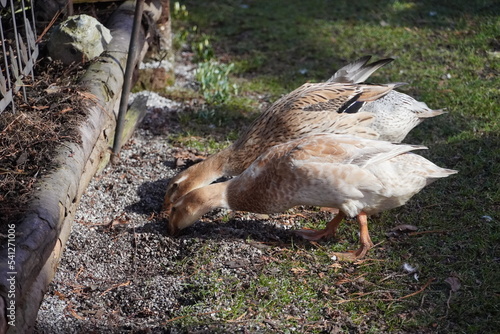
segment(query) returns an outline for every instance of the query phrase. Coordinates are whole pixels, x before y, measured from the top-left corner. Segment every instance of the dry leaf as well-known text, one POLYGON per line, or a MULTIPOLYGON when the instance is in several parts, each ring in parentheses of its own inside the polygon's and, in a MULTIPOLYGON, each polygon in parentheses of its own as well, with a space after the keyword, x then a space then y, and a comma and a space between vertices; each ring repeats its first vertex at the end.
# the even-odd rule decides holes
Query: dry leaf
POLYGON ((328 266, 329 268, 340 269, 342 268, 342 265, 338 263, 334 263, 328 266))
POLYGON ((56 296, 61 300, 67 299, 66 298, 66 296, 62 293, 58 291, 55 291, 54 294, 56 296))
POLYGON ((307 269, 303 268, 293 268, 292 267, 291 272, 297 275, 303 274, 307 272, 307 269))
POLYGON ((74 309, 70 308, 69 310, 72 316, 76 318, 77 319, 82 320, 86 320, 86 319, 78 314, 77 313, 74 309))
POLYGON ((175 161, 175 167, 177 168, 182 167, 186 164, 184 159, 178 158, 176 158, 175 161))
POLYGON ((120 217, 112 220, 110 224, 110 227, 115 227, 113 226, 119 225, 128 224, 129 222, 127 218, 128 217, 120 217))

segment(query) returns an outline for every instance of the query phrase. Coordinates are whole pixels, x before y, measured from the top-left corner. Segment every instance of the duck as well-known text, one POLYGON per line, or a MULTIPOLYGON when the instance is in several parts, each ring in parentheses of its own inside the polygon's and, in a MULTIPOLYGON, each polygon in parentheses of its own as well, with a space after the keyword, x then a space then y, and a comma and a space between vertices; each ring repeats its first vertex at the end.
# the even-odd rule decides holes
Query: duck
POLYGON ((338 254, 341 259, 350 260, 363 258, 373 245, 368 230, 368 216, 403 205, 426 186, 438 179, 457 173, 456 170, 441 168, 425 158, 412 152, 419 149, 426 149, 425 146, 398 144, 348 135, 330 134, 310 134, 298 139, 271 147, 239 175, 227 181, 210 184, 193 190, 177 200, 172 206, 168 224, 170 234, 176 235, 182 230, 196 222, 200 217, 216 208, 267 214, 282 212, 299 205, 305 205, 338 208, 339 212, 322 230, 297 230, 296 234, 307 240, 317 240, 335 236, 338 228, 344 217, 356 217, 359 225, 360 235, 360 246, 357 250, 338 254))
POLYGON ((386 84, 387 90, 378 90, 380 85, 362 85, 375 71, 393 61, 392 57, 369 63, 371 56, 364 56, 342 67, 328 80, 322 83, 307 83, 279 99, 259 116, 240 137, 237 141, 225 149, 179 173, 169 181, 161 211, 167 216, 172 203, 193 189, 209 184, 221 177, 238 175, 243 171, 261 154, 271 146, 289 141, 310 133, 326 133, 349 134, 364 138, 384 140, 401 143, 411 129, 427 118, 437 116, 445 111, 434 111, 426 107, 425 103, 417 101, 405 94, 393 90, 405 83, 386 84), (371 94, 375 88, 379 93, 371 94))
MULTIPOLYGON (((396 143, 401 143, 410 131, 427 119, 441 115, 447 112, 445 109, 430 109, 425 102, 421 102, 406 94, 393 90, 373 103, 364 105, 360 111, 373 113, 376 116, 370 127, 374 130, 379 133, 379 140, 389 141, 396 143)), ((386 65, 394 60, 393 58, 382 59, 372 63, 368 63, 371 58, 369 55, 360 58, 346 65, 337 71, 327 82, 350 83, 358 83, 365 82, 370 76, 374 72, 381 67, 386 65)))
POLYGON ((162 211, 168 215, 170 205, 185 194, 196 188, 209 184, 223 176, 235 176, 241 173, 259 156, 272 146, 290 141, 311 133, 325 133, 354 134, 359 137, 377 139, 379 134, 370 128, 370 124, 374 121, 375 116, 370 113, 358 111, 366 104, 372 103, 403 83, 397 83, 374 85, 351 83, 323 82, 321 83, 307 83, 281 98, 274 103, 251 124, 247 129, 233 144, 176 175, 169 182, 164 200, 162 211))

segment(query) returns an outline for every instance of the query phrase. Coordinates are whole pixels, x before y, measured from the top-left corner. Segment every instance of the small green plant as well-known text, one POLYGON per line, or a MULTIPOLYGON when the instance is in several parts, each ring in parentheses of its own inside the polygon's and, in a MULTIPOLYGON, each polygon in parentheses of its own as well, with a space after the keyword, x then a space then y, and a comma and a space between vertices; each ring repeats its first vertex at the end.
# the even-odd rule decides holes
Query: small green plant
MULTIPOLYGON (((174 23, 176 23, 173 29, 174 34, 173 37, 173 43, 176 49, 180 49, 183 45, 187 44, 187 42, 190 32, 183 22, 186 22, 189 16, 189 13, 185 5, 180 5, 179 2, 175 2, 173 6, 173 10, 171 12, 174 23)), ((197 28, 195 25, 192 29, 196 30, 197 28)))
POLYGON ((196 74, 196 78, 200 84, 200 90, 206 101, 210 105, 220 105, 226 102, 230 98, 232 94, 237 94, 238 89, 236 84, 231 84, 229 78, 229 73, 234 69, 234 64, 223 64, 212 60, 206 62, 200 63, 196 74))
POLYGON ((178 1, 174 2, 172 14, 172 18, 178 20, 185 20, 188 18, 189 14, 189 13, 185 5, 181 5, 178 1))
POLYGON ((200 42, 195 42, 191 45, 192 49, 195 54, 195 61, 200 62, 205 62, 210 60, 214 58, 215 54, 212 46, 207 36, 203 35, 200 42))

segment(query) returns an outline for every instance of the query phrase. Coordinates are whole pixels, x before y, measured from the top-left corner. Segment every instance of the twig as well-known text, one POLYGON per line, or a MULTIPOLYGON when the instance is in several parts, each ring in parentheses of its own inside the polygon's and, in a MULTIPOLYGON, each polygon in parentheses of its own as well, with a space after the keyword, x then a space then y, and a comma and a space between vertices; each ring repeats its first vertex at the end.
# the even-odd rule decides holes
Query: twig
POLYGON ((435 279, 436 278, 430 278, 424 285, 422 288, 417 291, 405 296, 399 298, 396 300, 401 300, 406 299, 413 296, 418 294, 424 291, 435 279))
POLYGON ((341 285, 347 283, 353 282, 357 280, 362 277, 367 275, 367 273, 364 273, 352 279, 347 278, 343 279, 340 280, 333 284, 337 285, 341 285))
POLYGON ((16 171, 3 168, 0 168, 0 174, 28 174, 22 170, 20 170, 16 171))
POLYGON ((385 277, 378 281, 380 282, 377 283, 380 283, 392 278, 398 277, 402 277, 407 276, 406 272, 405 274, 398 274, 392 273, 394 274, 391 274, 385 277))
POLYGON ((40 35, 35 42, 35 43, 39 43, 42 39, 43 37, 49 30, 54 24, 62 12, 61 10, 58 10, 52 19, 40 35))
POLYGON ((422 295, 421 303, 420 304, 420 308, 423 308, 423 306, 425 299, 426 295, 424 295, 426 294, 422 295))
POLYGON ((6 132, 10 129, 11 125, 15 123, 20 117, 24 116, 23 112, 22 114, 21 112, 19 116, 18 116, 3 129, 0 133, 4 134, 2 133, 8 133, 6 132))
POLYGON ((85 267, 81 266, 80 267, 76 275, 75 276, 74 280, 77 281, 81 273, 83 272, 84 268, 85 267))
POLYGON ((130 285, 131 281, 127 281, 127 282, 120 283, 115 285, 101 293, 100 296, 102 296, 108 292, 114 289, 122 286, 126 286, 130 285))
POLYGON ((66 308, 69 311, 71 315, 77 319, 81 320, 85 320, 85 318, 77 314, 78 313, 74 310, 73 306, 74 305, 70 302, 66 308))
MULTIPOLYGON (((390 294, 391 292, 395 292, 395 290, 374 290, 376 291, 365 292, 361 292, 353 293, 354 296, 355 294, 357 298, 355 299, 358 299, 365 296, 375 294, 389 293, 390 294)), ((381 300, 383 300, 382 298, 381 300)))
MULTIPOLYGON (((243 313, 235 319, 233 320, 228 320, 228 322, 238 322, 242 320, 248 313, 248 311, 246 311, 243 313)), ((252 309, 250 308, 249 308, 250 310, 252 309)))

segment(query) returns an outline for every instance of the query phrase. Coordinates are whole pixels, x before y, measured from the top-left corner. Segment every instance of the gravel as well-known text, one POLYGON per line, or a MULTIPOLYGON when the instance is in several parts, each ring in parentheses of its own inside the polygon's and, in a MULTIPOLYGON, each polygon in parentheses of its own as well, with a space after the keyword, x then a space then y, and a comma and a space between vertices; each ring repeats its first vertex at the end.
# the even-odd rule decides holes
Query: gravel
MULTIPOLYGON (((210 249, 214 260, 213 267, 240 281, 254 279, 259 269, 259 262, 266 247, 246 242, 250 234, 254 240, 273 241, 291 238, 286 228, 277 228, 273 222, 265 223, 254 220, 258 216, 246 214, 225 224, 209 222, 200 222, 179 238, 168 237, 165 222, 158 218, 167 184, 170 178, 178 172, 174 155, 184 149, 171 147, 166 139, 177 125, 169 121, 184 108, 182 104, 162 97, 154 93, 144 92, 130 95, 132 100, 143 94, 149 98, 147 115, 133 136, 122 149, 119 164, 108 166, 101 174, 94 177, 83 196, 72 227, 72 231, 55 277, 41 305, 36 322, 35 333, 122 333, 126 332, 169 333, 186 332, 182 328, 170 323, 170 319, 177 318, 179 307, 196 303, 196 285, 203 285, 203 281, 195 281, 179 263, 186 263, 198 255, 201 249, 210 249)), ((192 85, 193 67, 183 64, 176 68, 179 85, 187 86, 192 85)), ((213 327, 197 326, 196 332, 212 332, 213 327)), ((224 212, 216 211, 209 221, 219 219, 224 212)), ((237 325, 233 325, 229 332, 237 331, 237 325)), ((218 321, 215 313, 211 319, 218 321)))
MULTIPOLYGON (((355 323, 345 311, 324 307, 321 312, 323 319, 309 318, 310 300, 295 298, 280 306, 283 313, 279 318, 257 313, 253 308, 256 300, 273 300, 277 292, 265 286, 258 286, 241 300, 236 295, 243 291, 248 292, 263 277, 279 278, 284 274, 280 262, 306 263, 312 277, 323 277, 328 270, 335 271, 329 279, 342 279, 351 275, 352 266, 330 268, 321 261, 312 260, 307 251, 291 251, 308 243, 293 237, 293 229, 298 229, 304 216, 310 221, 330 219, 332 213, 304 208, 281 215, 263 215, 215 210, 174 238, 168 236, 166 223, 160 214, 163 199, 169 179, 204 154, 189 148, 170 146, 168 138, 181 130, 178 114, 198 104, 192 101, 175 102, 150 92, 131 94, 131 100, 142 96, 148 98, 146 117, 122 149, 119 163, 108 167, 93 178, 81 200, 58 270, 40 307, 34 333, 273 333, 338 332, 342 329, 352 332, 366 332, 370 325, 363 323, 355 323), (230 322, 222 314, 228 314, 242 302, 247 312, 233 314, 230 322), (300 319, 300 324, 290 324, 288 319, 300 319)), ((193 65, 184 62, 176 65, 176 83, 182 90, 195 88, 193 65)), ((326 286, 319 280, 313 283, 321 295, 326 286)), ((340 285, 335 293, 340 296, 347 293, 347 289, 340 285)), ((364 288, 363 283, 352 287, 356 291, 364 288)))
MULTIPOLYGON (((179 264, 195 258, 201 249, 212 251, 213 266, 229 277, 235 277, 239 282, 255 278, 259 269, 259 262, 263 252, 261 245, 254 245, 246 241, 250 234, 254 240, 271 241, 289 239, 289 231, 283 228, 277 229, 273 223, 259 223, 254 220, 255 215, 247 214, 226 224, 209 221, 197 223, 179 238, 172 238, 166 235, 166 223, 158 218, 168 180, 177 173, 173 156, 176 150, 167 143, 167 132, 157 136, 158 129, 151 130, 150 126, 159 118, 165 118, 180 106, 174 102, 163 101, 162 108, 155 107, 149 111, 142 125, 121 152, 121 163, 107 168, 92 180, 80 203, 58 271, 40 308, 36 324, 36 333, 78 333, 87 332, 104 333, 142 332, 175 333, 184 331, 174 325, 168 327, 169 320, 176 317, 180 306, 196 303, 193 285, 203 285, 202 281, 193 281, 179 264)), ((213 217, 216 221, 224 212, 215 212, 213 217)), ((197 330, 212 332, 203 326, 197 330)))
MULTIPOLYGON (((140 128, 122 150, 120 164, 108 167, 91 181, 87 193, 83 196, 72 227, 72 232, 55 278, 41 306, 37 320, 37 331, 45 333, 77 333, 90 329, 101 331, 118 327, 122 330, 148 325, 149 318, 133 316, 144 312, 159 315, 166 309, 172 309, 176 303, 176 297, 182 289, 176 276, 168 275, 171 257, 175 257, 179 250, 179 240, 165 237, 165 227, 149 218, 159 211, 168 179, 174 175, 172 153, 165 136, 152 135, 147 129, 140 128)), ((171 112, 179 107, 176 103, 151 94, 155 107, 148 106, 148 120, 160 114, 171 112)))

